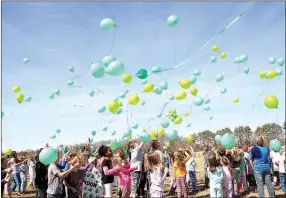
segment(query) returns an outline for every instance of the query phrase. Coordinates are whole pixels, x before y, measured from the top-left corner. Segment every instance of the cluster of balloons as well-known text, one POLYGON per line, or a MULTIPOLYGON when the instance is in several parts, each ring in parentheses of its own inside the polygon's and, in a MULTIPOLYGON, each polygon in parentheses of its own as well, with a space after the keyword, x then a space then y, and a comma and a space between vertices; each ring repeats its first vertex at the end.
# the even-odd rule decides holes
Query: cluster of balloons
POLYGON ((283 65, 284 67, 285 61, 283 58, 279 58, 278 60, 274 57, 270 57, 268 61, 270 64, 275 64, 277 62, 278 65, 282 67, 283 65))
MULTIPOLYGON (((110 112, 114 114, 117 114, 115 113, 120 114, 117 112, 120 112, 121 114, 122 110, 121 109, 121 113, 120 111, 120 107, 122 107, 122 102, 118 100, 114 99, 110 101, 107 106, 110 112)), ((106 107, 104 106, 103 106, 97 111, 101 113, 105 111, 106 107)))
MULTIPOLYGON (((217 53, 221 51, 220 50, 219 46, 215 45, 212 47, 212 51, 217 53)), ((216 63, 217 61, 217 57, 215 56, 211 56, 210 59, 211 64, 212 63, 216 63)), ((224 52, 222 52, 220 56, 221 59, 225 59, 227 56, 228 55, 224 52)))
POLYGON ((24 93, 23 95, 21 92, 21 88, 18 86, 16 86, 12 88, 12 91, 17 94, 16 97, 16 101, 20 104, 24 102, 24 101, 28 103, 32 101, 32 97, 30 96, 25 99, 24 93))
POLYGON ((105 74, 105 73, 111 76, 119 76, 124 72, 125 68, 125 66, 121 61, 117 60, 116 59, 115 57, 111 56, 105 56, 102 61, 97 61, 99 62, 94 63, 90 66, 90 70, 93 77, 96 78, 102 78, 105 74))
POLYGON ((51 100, 55 99, 55 96, 60 96, 61 95, 61 91, 59 89, 57 90, 49 96, 50 101, 51 100))
POLYGON ((248 59, 248 56, 243 54, 239 56, 234 59, 234 63, 239 64, 246 63, 248 59))
MULTIPOLYGON (((169 110, 169 111, 166 116, 168 116, 166 117, 170 119, 169 120, 175 124, 181 124, 183 121, 182 117, 178 116, 177 111, 176 113, 176 109, 173 109, 169 110)), ((167 128, 169 125, 169 123, 168 121, 164 121, 163 123, 166 122, 164 123, 168 123, 167 127, 166 126, 166 124, 162 125, 162 123, 161 124, 162 127, 165 128, 167 128)))

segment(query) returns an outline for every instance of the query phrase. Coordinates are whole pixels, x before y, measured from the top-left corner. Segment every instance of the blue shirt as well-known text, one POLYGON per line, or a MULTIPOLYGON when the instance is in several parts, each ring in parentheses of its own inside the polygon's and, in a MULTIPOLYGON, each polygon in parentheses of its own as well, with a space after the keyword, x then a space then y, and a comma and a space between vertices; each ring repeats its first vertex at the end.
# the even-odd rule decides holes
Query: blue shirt
POLYGON ((254 159, 254 163, 253 161, 254 166, 254 170, 257 171, 268 171, 270 169, 269 154, 269 148, 267 147, 256 146, 251 149, 250 155, 249 157, 254 159))

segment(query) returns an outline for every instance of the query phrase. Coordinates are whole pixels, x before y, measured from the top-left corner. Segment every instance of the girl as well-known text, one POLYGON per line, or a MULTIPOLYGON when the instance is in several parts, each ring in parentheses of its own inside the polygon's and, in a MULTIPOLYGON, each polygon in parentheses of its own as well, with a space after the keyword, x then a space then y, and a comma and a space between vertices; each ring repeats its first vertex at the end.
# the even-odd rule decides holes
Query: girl
MULTIPOLYGON (((28 168, 27 161, 24 162, 26 163, 24 163, 20 166, 20 170, 21 186, 21 192, 24 193, 26 192, 27 182, 28 168)), ((22 160, 24 160, 23 158, 22 160)))
POLYGON ((194 159, 193 154, 193 149, 191 146, 191 152, 187 151, 190 155, 191 156, 189 160, 187 161, 186 165, 189 177, 192 184, 192 193, 197 193, 199 191, 196 183, 197 179, 196 178, 196 166, 197 164, 194 159))
POLYGON ((240 172, 241 177, 240 178, 241 184, 243 188, 243 190, 247 190, 248 186, 247 188, 246 173, 246 164, 245 166, 246 162, 245 164, 244 152, 242 151, 243 150, 239 151, 239 156, 241 160, 240 161, 240 170, 241 174, 240 172))
POLYGON ((12 179, 13 179, 12 175, 10 176, 7 172, 5 179, 4 178, 5 182, 5 184, 4 191, 5 189, 5 194, 7 194, 9 198, 11 198, 12 186, 12 179))
POLYGON ((30 158, 29 162, 28 163, 29 168, 29 172, 30 186, 34 186, 35 176, 35 163, 33 158, 30 158))
POLYGON ((150 189, 150 197, 163 198, 164 196, 164 180, 166 177, 168 173, 168 168, 166 167, 164 168, 160 159, 160 157, 158 153, 156 152, 151 152, 153 153, 149 153, 146 157, 147 162, 146 166, 147 165, 146 169, 150 172, 150 178, 151 182, 150 189))
POLYGON ((188 197, 188 189, 186 181, 187 170, 186 169, 186 162, 190 159, 190 155, 186 152, 185 153, 185 157, 180 151, 176 151, 174 154, 174 162, 173 166, 174 170, 173 177, 176 184, 176 187, 177 197, 181 197, 182 193, 185 198, 188 197))
POLYGON ((163 161, 163 155, 161 151, 159 150, 160 146, 161 146, 159 141, 157 140, 153 140, 151 143, 151 147, 153 152, 157 152, 160 158, 161 162, 163 161))
POLYGON ((236 182, 236 192, 237 190, 236 194, 239 195, 240 191, 240 186, 241 180, 240 182, 241 173, 240 168, 241 160, 238 153, 237 149, 233 149, 233 171, 234 179, 236 182))
POLYGON ((221 158, 221 162, 220 164, 222 165, 223 177, 222 185, 223 189, 223 197, 227 198, 231 198, 233 197, 232 174, 232 170, 231 165, 228 159, 224 156, 222 157, 221 158))
POLYGON ((132 173, 131 174, 131 197, 135 197, 137 193, 137 190, 139 186, 141 173, 142 169, 142 165, 143 159, 144 157, 143 152, 141 149, 143 145, 143 141, 139 144, 137 140, 133 139, 129 144, 129 148, 131 149, 131 157, 130 164, 131 162, 131 167, 138 167, 136 171, 132 173))
POLYGON ((219 165, 218 167, 216 156, 215 153, 210 153, 208 157, 208 162, 209 166, 207 170, 208 177, 210 182, 210 197, 217 197, 215 198, 221 197, 221 198, 223 197, 222 188, 222 182, 223 178, 222 169, 219 165))

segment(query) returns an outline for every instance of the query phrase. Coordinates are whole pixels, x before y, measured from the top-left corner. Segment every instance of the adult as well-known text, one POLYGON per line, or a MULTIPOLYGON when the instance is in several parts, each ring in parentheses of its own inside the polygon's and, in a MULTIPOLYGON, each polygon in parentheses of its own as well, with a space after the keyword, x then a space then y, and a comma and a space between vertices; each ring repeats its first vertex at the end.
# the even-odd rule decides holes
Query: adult
POLYGON ((47 197, 48 179, 48 170, 47 166, 46 166, 39 161, 39 153, 40 153, 42 149, 41 148, 37 154, 36 153, 35 159, 34 157, 36 163, 35 164, 35 180, 36 194, 36 198, 45 198, 47 197))
POLYGON ((264 145, 264 141, 263 137, 258 136, 256 139, 256 144, 257 145, 252 148, 249 156, 251 160, 251 162, 254 168, 254 174, 257 185, 257 188, 259 197, 265 197, 264 192, 263 186, 263 182, 264 180, 268 191, 269 197, 275 197, 274 188, 271 181, 270 164, 269 157, 270 159, 270 149, 266 146, 264 145))

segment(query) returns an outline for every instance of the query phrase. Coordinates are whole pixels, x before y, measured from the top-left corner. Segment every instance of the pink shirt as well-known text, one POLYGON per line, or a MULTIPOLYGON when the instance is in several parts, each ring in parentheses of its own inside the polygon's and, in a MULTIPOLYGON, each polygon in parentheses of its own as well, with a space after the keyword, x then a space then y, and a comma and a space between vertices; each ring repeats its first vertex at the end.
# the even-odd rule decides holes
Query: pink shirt
POLYGON ((232 184, 232 176, 228 166, 224 166, 222 167, 223 173, 223 180, 222 182, 224 187, 228 188, 229 184, 232 184))

